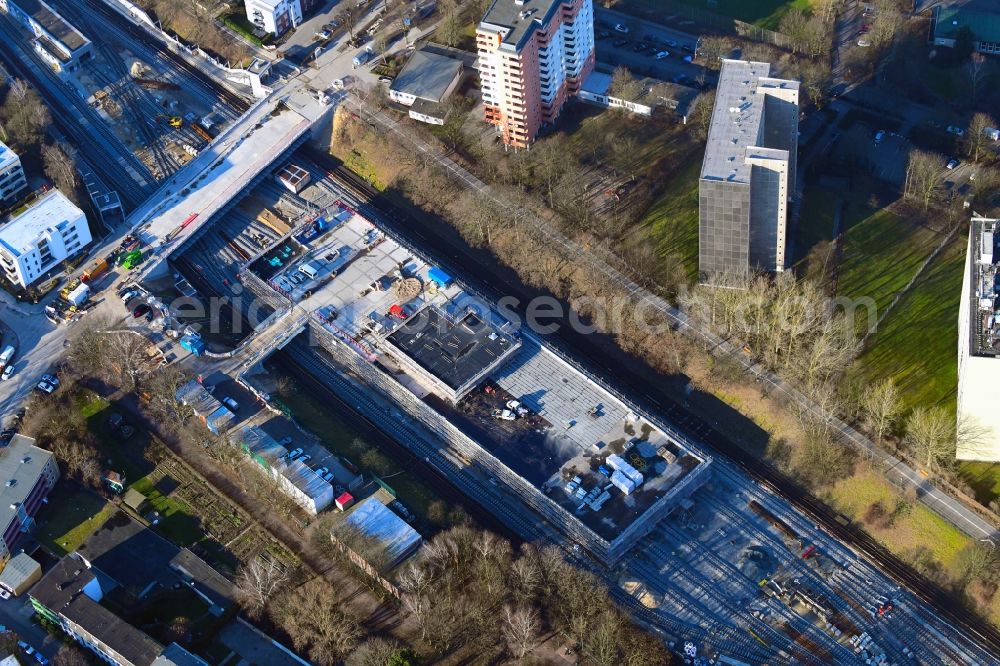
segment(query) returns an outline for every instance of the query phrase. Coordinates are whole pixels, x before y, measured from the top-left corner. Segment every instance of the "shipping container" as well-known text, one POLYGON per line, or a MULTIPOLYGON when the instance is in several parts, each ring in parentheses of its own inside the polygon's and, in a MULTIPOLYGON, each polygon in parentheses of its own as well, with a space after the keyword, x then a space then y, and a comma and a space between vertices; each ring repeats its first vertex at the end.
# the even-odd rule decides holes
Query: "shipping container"
POLYGON ((199 356, 203 354, 205 350, 205 343, 200 337, 196 336, 186 335, 180 339, 180 346, 194 355, 199 356))
POLYGON ((99 259, 91 264, 84 272, 81 277, 82 282, 86 282, 90 281, 104 273, 108 268, 108 263, 106 259, 99 259))

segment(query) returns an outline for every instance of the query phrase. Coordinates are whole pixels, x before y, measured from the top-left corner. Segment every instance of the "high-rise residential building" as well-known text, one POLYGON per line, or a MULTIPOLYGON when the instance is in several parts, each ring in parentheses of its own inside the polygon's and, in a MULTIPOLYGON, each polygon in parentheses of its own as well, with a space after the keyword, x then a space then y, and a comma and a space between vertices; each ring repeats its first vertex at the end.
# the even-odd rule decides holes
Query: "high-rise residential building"
POLYGON ((6 207, 16 202, 20 194, 26 189, 27 185, 24 171, 18 155, 4 143, 0 142, 0 207, 6 207))
POLYGON ((595 57, 592 0, 493 0, 476 30, 482 93, 486 121, 496 126, 506 145, 518 148, 527 147, 536 137, 541 127, 555 121, 567 99, 578 93, 583 81, 593 68, 595 57))
POLYGON ((716 273, 745 273, 757 270, 776 272, 784 270, 788 203, 795 191, 795 184, 799 105, 799 82, 769 77, 770 64, 735 60, 723 60, 699 184, 699 272, 703 280, 716 273))
POLYGON ((85 214, 58 190, 51 190, 29 206, 12 217, 0 222, 0 265, 6 278, 12 283, 24 288, 32 284, 61 261, 77 254, 93 240, 85 214))
POLYGON ((995 407, 996 378, 1000 372, 1000 318, 996 313, 1000 305, 1000 299, 996 287, 1000 278, 1000 219, 989 219, 976 216, 971 221, 958 321, 958 355, 957 411, 958 427, 972 436, 959 437, 956 448, 956 459, 986 462, 1000 462, 1000 414, 995 407))
POLYGON ((317 0, 245 0, 245 8, 247 19, 253 24, 265 32, 280 35, 288 30, 301 24, 306 14, 317 4, 317 0))

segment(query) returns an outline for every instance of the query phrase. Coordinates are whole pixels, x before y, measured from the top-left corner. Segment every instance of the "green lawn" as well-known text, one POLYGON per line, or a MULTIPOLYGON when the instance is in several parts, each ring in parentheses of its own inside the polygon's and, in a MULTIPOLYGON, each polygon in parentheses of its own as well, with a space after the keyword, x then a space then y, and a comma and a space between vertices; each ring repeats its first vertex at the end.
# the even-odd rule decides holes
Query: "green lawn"
POLYGON ((843 252, 838 281, 837 297, 849 299, 857 309, 859 331, 865 330, 869 324, 866 314, 873 304, 877 315, 882 313, 912 277, 938 241, 937 235, 925 229, 913 226, 901 218, 886 210, 880 210, 848 228, 843 238, 843 252))
MULTIPOLYGON (((791 8, 808 9, 811 5, 811 0, 719 0, 712 2, 705 0, 676 0, 680 4, 684 4, 695 8, 729 16, 776 31, 781 19, 791 8)), ((655 5, 657 0, 644 0, 645 5, 655 5)))
MULTIPOLYGON (((909 511, 902 513, 889 528, 866 528, 870 533, 891 551, 905 558, 915 549, 921 547, 929 549, 945 569, 953 574, 956 555, 970 542, 970 538, 924 505, 915 502, 909 511)), ((897 490, 875 472, 861 472, 836 483, 829 491, 826 498, 836 509, 856 521, 860 520, 868 506, 880 500, 891 511, 900 497, 897 490)))
POLYGON ((653 204, 638 226, 654 238, 659 256, 673 255, 680 259, 690 279, 695 280, 698 275, 698 228, 699 220, 698 201, 700 162, 695 160, 675 174, 667 189, 653 204))
POLYGON ((37 517, 38 528, 36 536, 40 543, 53 554, 60 556, 73 551, 106 521, 116 508, 97 494, 66 482, 60 482, 50 496, 37 517))
POLYGON ((145 476, 133 483, 131 487, 144 495, 150 506, 158 512, 161 517, 157 526, 165 536, 178 545, 189 546, 206 537, 201 527, 199 519, 191 508, 186 503, 165 495, 145 476))
POLYGON ((904 406, 907 410, 917 405, 940 405, 954 411, 957 376, 957 317, 965 256, 965 244, 959 236, 935 259, 887 317, 857 362, 858 373, 872 382, 885 377, 893 377, 899 387, 904 406))

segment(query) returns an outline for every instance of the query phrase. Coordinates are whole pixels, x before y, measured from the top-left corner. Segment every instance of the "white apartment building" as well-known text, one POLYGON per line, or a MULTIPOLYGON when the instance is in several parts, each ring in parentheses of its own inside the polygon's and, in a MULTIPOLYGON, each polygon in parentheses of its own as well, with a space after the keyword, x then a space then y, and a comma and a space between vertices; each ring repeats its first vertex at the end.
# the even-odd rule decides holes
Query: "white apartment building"
POLYGON ((17 202, 18 197, 27 187, 26 177, 18 155, 4 143, 0 142, 0 207, 5 207, 17 202))
POLYGON ((245 0, 245 8, 247 19, 254 25, 268 33, 279 35, 301 24, 306 13, 316 5, 317 0, 245 0))
POLYGON ((79 253, 92 239, 85 214, 58 190, 51 190, 23 211, 0 224, 0 265, 6 278, 13 284, 26 288, 62 261, 79 253))
POLYGON ((961 296, 958 323, 958 347, 957 426, 977 435, 962 438, 957 442, 956 455, 957 460, 988 462, 1000 462, 1000 412, 996 407, 996 379, 1000 371, 1000 286, 1000 220, 974 216, 971 222, 961 296))

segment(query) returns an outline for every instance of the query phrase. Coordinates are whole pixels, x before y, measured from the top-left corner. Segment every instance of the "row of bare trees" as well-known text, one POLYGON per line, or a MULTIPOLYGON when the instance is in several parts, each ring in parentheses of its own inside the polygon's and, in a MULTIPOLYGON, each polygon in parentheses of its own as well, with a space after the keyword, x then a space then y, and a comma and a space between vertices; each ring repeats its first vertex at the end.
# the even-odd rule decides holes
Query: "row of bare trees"
POLYGON ((595 576, 570 564, 557 547, 525 545, 516 553, 508 542, 491 533, 459 526, 441 534, 426 545, 420 561, 408 565, 399 578, 405 611, 418 625, 423 640, 434 650, 443 653, 460 645, 471 646, 485 659, 511 658, 521 660, 554 631, 565 642, 578 648, 587 664, 604 665, 670 664, 670 657, 659 642, 635 628, 610 600, 606 589, 595 576))
POLYGON ((681 305, 689 315, 724 338, 732 338, 750 347, 751 353, 772 369, 786 377, 798 381, 813 393, 841 374, 856 357, 861 348, 850 309, 836 308, 835 302, 812 281, 797 281, 790 271, 773 278, 760 274, 719 274, 681 294, 681 305))

